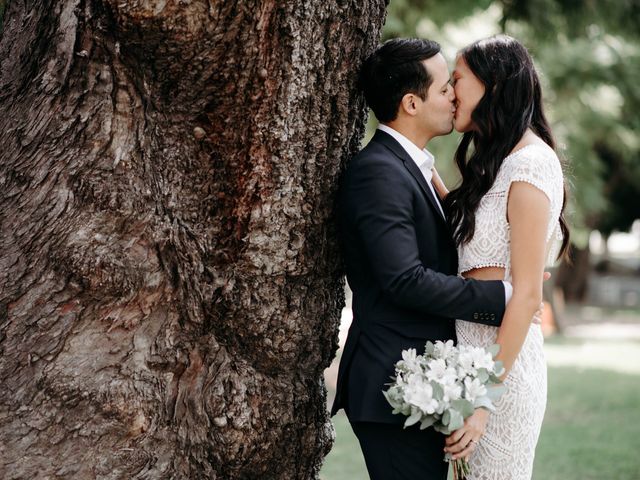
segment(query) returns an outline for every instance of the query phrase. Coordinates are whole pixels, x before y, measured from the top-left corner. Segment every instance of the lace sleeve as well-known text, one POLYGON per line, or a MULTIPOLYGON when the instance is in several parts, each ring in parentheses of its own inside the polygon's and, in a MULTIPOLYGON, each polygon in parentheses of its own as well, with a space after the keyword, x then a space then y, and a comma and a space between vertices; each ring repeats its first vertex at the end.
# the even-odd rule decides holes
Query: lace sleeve
POLYGON ((535 145, 530 145, 522 150, 519 155, 514 155, 508 159, 508 177, 509 188, 513 182, 526 182, 531 184, 543 192, 549 199, 552 204, 552 211, 554 206, 558 201, 558 191, 562 192, 562 174, 558 158, 551 148, 535 145))
MULTIPOLYGON (((564 190, 562 169, 558 158, 555 153, 550 147, 538 145, 530 145, 504 160, 507 171, 505 177, 507 196, 513 182, 527 182, 542 191, 550 199, 550 216, 547 231, 547 241, 554 237, 561 238, 558 221, 562 208, 564 190)), ((552 245, 551 251, 557 250, 556 246, 552 245)))

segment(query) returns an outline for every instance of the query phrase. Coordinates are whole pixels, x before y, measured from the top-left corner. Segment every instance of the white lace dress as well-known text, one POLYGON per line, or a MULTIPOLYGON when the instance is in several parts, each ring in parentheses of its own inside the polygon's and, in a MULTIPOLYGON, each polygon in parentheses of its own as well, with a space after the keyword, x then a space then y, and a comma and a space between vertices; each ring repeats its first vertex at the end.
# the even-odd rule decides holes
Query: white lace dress
MULTIPOLYGON (((469 460, 471 468, 470 480, 527 480, 531 478, 535 450, 546 406, 547 382, 546 363, 543 350, 543 338, 540 326, 532 324, 522 348, 512 368, 504 382, 507 390, 496 405, 496 411, 490 415, 486 431, 469 460)), ((505 280, 510 281, 510 247, 509 226, 506 215, 508 194, 512 182, 528 182, 544 192, 550 200, 550 214, 547 231, 548 263, 552 263, 557 253, 561 238, 559 220, 563 199, 563 180, 561 167, 555 152, 547 146, 532 144, 520 149, 505 158, 492 187, 482 199, 476 213, 476 226, 473 238, 459 249, 459 274, 476 268, 493 266, 505 268, 505 280)), ((459 343, 480 346, 488 346, 495 343, 498 328, 459 320, 455 326, 459 343)))

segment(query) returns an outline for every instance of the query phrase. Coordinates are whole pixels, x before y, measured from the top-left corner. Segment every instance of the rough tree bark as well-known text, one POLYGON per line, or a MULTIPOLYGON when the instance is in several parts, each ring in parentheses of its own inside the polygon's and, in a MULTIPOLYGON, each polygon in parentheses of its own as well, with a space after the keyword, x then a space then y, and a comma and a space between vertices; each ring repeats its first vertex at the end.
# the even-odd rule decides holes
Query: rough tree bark
POLYGON ((335 352, 343 283, 331 216, 336 180, 345 161, 357 148, 363 132, 364 106, 354 88, 355 70, 377 42, 386 7, 383 0, 249 0, 220 2, 212 0, 9 0, 0 45, 0 479, 202 479, 314 479, 333 439, 327 415, 322 374, 335 352))

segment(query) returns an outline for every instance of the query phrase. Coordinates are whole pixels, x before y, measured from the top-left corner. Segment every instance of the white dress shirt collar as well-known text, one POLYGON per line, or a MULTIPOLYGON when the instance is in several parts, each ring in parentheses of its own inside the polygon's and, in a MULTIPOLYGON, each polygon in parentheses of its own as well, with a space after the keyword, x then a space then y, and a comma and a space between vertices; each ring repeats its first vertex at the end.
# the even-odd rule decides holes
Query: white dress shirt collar
POLYGON ((421 149, 399 132, 388 126, 383 124, 379 124, 378 129, 392 136, 403 148, 416 164, 424 175, 428 182, 430 182, 432 176, 431 169, 433 168, 435 159, 433 155, 426 149, 421 149))
POLYGON ((421 149, 399 132, 388 126, 383 124, 379 124, 378 129, 392 136, 399 143, 416 164, 425 179, 430 190, 443 217, 445 217, 445 215, 436 192, 432 184, 432 169, 434 166, 434 156, 426 149, 421 149))

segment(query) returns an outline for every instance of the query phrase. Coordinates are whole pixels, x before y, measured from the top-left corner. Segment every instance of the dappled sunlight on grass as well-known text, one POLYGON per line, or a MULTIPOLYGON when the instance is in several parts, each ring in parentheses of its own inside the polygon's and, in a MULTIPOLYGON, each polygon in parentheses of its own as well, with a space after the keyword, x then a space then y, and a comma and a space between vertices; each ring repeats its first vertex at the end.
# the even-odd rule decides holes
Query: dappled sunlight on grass
POLYGON ((561 338, 553 338, 545 342, 545 353, 549 367, 574 367, 578 369, 585 369, 592 368, 636 375, 640 375, 640 341, 636 340, 587 339, 571 338, 568 342, 561 338))

